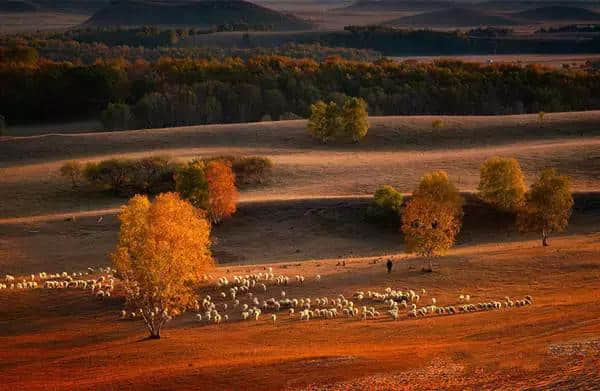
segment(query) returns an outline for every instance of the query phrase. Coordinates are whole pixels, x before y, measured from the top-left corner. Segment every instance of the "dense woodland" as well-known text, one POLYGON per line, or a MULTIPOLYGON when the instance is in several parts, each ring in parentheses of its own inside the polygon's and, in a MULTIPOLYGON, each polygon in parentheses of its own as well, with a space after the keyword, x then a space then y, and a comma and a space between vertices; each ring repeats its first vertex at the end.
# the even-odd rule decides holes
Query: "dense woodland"
POLYGON ((343 102, 348 95, 366 100, 370 115, 446 114, 496 114, 599 109, 600 105, 600 71, 551 70, 534 66, 524 67, 512 65, 483 65, 450 61, 438 61, 431 64, 380 60, 376 62, 362 62, 331 58, 319 62, 308 59, 294 59, 278 56, 259 56, 245 61, 238 58, 228 58, 222 61, 162 58, 156 62, 119 60, 101 61, 88 65, 39 59, 32 50, 21 49, 17 60, 0 62, 0 106, 8 124, 31 121, 54 121, 94 117, 98 118, 110 103, 121 103, 131 111, 131 121, 123 127, 159 127, 191 124, 241 122, 288 118, 307 117, 311 104, 319 100, 343 102))

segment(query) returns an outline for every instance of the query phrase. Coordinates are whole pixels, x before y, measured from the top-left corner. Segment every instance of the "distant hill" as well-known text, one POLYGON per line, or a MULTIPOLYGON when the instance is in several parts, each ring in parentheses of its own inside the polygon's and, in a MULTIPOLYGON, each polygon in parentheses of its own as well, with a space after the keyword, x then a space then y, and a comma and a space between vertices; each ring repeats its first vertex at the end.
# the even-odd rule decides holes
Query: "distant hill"
POLYGON ((584 8, 563 6, 550 6, 548 7, 535 8, 514 14, 514 17, 526 20, 547 21, 591 21, 600 20, 600 14, 584 8))
POLYGON ((441 10, 428 12, 396 19, 385 23, 387 25, 400 25, 437 26, 451 26, 456 27, 479 26, 489 26, 512 25, 519 23, 509 18, 486 13, 479 10, 468 8, 455 7, 441 10))
POLYGON ((448 0, 434 0, 426 1, 404 0, 359 0, 349 6, 344 8, 345 10, 369 12, 370 11, 413 11, 418 10, 422 11, 447 8, 455 6, 456 2, 448 0))
POLYGON ((39 6, 35 4, 28 1, 18 0, 10 0, 6 1, 0 1, 0 12, 34 12, 38 10, 39 6))
POLYGON ((119 0, 115 0, 92 16, 85 24, 95 26, 140 26, 144 25, 169 26, 209 26, 244 23, 251 25, 272 25, 274 30, 296 30, 307 29, 311 27, 310 23, 292 15, 282 13, 242 0, 119 0))

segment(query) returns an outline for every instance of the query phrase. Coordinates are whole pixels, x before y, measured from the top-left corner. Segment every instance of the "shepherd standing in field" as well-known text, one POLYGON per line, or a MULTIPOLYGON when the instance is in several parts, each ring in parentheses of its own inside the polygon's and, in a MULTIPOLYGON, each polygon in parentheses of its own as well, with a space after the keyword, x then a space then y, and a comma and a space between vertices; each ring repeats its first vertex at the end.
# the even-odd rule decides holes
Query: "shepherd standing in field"
POLYGON ((388 274, 390 274, 392 270, 393 266, 393 263, 391 259, 388 259, 387 263, 386 264, 388 274))

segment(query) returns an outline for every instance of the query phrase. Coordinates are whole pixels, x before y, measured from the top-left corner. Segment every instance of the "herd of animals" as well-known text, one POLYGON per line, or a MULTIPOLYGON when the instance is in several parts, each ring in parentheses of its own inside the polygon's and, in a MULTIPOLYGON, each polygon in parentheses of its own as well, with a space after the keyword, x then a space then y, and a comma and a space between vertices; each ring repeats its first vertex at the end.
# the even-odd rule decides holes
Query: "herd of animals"
MULTIPOLYGON (((415 318, 431 316, 454 315, 462 313, 507 309, 533 305, 533 296, 528 295, 521 299, 513 299, 507 296, 500 300, 472 302, 470 294, 459 294, 455 303, 442 305, 435 297, 429 297, 426 289, 415 290, 407 288, 403 290, 387 287, 382 291, 356 291, 348 298, 343 294, 315 297, 300 296, 294 297, 289 296, 285 289, 289 286, 304 287, 308 277, 299 274, 292 277, 274 274, 270 266, 265 272, 227 277, 219 277, 213 287, 217 294, 198 296, 191 309, 197 321, 217 324, 232 320, 266 320, 276 324, 283 314, 289 319, 305 321, 320 319, 332 319, 340 317, 363 320, 383 318, 382 314, 393 320, 399 320, 403 312, 407 318, 415 318), (269 289, 278 293, 269 295, 269 289)), ((4 283, 0 283, 0 290, 51 289, 77 289, 100 298, 111 296, 119 279, 115 277, 116 270, 109 267, 90 267, 85 271, 69 273, 65 272, 53 274, 43 272, 19 278, 9 275, 5 276, 4 283)), ((121 310, 120 319, 135 319, 141 317, 142 311, 134 308, 121 310)), ((318 274, 310 279, 316 283, 321 283, 322 276, 318 274)), ((168 309, 163 309, 164 314, 171 315, 168 309)), ((210 281, 210 277, 206 275, 203 280, 210 281)))

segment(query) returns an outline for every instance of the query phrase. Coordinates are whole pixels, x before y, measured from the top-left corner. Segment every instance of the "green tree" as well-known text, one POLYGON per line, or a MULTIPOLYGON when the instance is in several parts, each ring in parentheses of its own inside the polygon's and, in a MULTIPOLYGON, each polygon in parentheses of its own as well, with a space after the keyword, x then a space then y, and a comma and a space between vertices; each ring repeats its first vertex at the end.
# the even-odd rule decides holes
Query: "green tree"
POLYGON ((478 190, 480 198, 487 202, 504 211, 511 212, 516 212, 522 205, 525 197, 526 187, 523 173, 517 160, 510 158, 492 157, 484 162, 480 169, 480 182, 478 186, 478 190))
POLYGON ((547 169, 542 172, 537 180, 531 187, 530 191, 525 194, 525 205, 519 213, 517 223, 522 232, 540 232, 542 236, 542 242, 543 246, 548 246, 548 237, 549 233, 563 231, 568 226, 568 222, 571 215, 574 202, 572 196, 570 179, 564 175, 560 175, 553 169, 547 169))
POLYGON ((354 98, 347 98, 344 104, 342 112, 342 119, 344 134, 355 142, 359 141, 365 137, 368 131, 369 127, 367 107, 367 103, 361 98, 354 98))
POLYGON ((367 215, 368 219, 374 222, 382 222, 391 225, 395 225, 399 223, 403 201, 403 195, 393 187, 388 185, 384 185, 377 189, 371 203, 367 209, 367 215))
POLYGON ((209 185, 204 172, 205 164, 200 160, 194 160, 178 170, 176 177, 176 190, 182 198, 188 201, 197 208, 204 209, 205 211, 209 209, 209 185))
POLYGON ((333 102, 327 104, 322 101, 317 101, 315 104, 311 105, 311 114, 308 123, 308 130, 313 137, 325 144, 330 141, 335 139, 343 128, 343 122, 340 114, 340 110, 337 104, 333 102))

